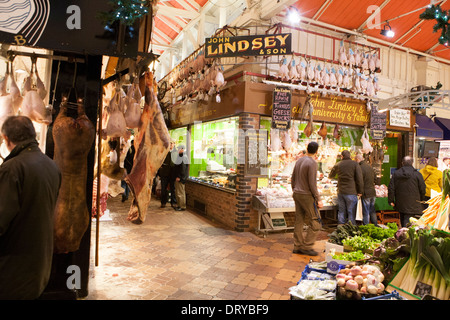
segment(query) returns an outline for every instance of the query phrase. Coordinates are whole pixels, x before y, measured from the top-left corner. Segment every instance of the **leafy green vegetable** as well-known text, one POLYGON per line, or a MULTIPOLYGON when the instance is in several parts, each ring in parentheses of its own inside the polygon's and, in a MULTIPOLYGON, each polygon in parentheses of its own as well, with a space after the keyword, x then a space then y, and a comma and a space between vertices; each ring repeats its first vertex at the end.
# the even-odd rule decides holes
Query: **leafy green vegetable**
POLYGON ((362 252, 358 250, 355 251, 343 253, 338 253, 332 256, 333 259, 349 261, 356 261, 365 259, 366 257, 363 252, 362 252))
POLYGON ((396 223, 388 223, 387 226, 389 228, 384 228, 376 226, 372 224, 363 225, 359 226, 359 230, 361 233, 361 235, 370 237, 373 239, 379 240, 381 241, 388 238, 393 237, 394 237, 398 229, 398 227, 396 223))
POLYGON ((380 246, 380 241, 378 241, 366 236, 353 236, 355 237, 350 237, 341 241, 345 245, 351 246, 354 250, 358 250, 362 251, 367 250, 373 250, 380 246))

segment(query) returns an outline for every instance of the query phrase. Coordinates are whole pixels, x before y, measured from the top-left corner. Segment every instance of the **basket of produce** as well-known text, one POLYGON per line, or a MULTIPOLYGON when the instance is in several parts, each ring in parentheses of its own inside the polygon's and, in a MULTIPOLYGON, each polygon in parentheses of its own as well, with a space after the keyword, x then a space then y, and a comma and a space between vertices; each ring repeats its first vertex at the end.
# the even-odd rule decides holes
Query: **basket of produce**
POLYGON ((362 265, 350 264, 340 270, 336 277, 337 290, 336 291, 336 299, 341 299, 345 300, 350 299, 359 300, 364 297, 367 298, 378 296, 384 293, 385 287, 383 284, 384 276, 380 269, 376 266, 368 264, 362 265))

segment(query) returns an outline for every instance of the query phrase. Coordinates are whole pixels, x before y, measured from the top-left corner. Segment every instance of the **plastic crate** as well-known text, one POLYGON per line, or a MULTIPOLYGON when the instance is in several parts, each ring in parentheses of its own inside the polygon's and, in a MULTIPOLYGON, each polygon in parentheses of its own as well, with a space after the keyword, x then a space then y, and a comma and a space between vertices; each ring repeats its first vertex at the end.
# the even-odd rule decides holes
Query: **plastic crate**
POLYGON ((398 292, 394 290, 389 294, 377 296, 368 298, 362 297, 362 300, 391 300, 392 298, 396 300, 407 300, 401 296, 398 292))
MULTIPOLYGON (((322 274, 326 274, 330 276, 330 279, 334 279, 335 275, 328 272, 327 271, 326 269, 322 269, 312 268, 308 265, 306 265, 306 266, 302 273, 301 278, 297 283, 298 285, 300 281, 307 279, 309 274, 314 271, 322 274)), ((313 279, 308 279, 310 280, 315 280, 313 279)), ((321 279, 316 279, 319 280, 321 279)))

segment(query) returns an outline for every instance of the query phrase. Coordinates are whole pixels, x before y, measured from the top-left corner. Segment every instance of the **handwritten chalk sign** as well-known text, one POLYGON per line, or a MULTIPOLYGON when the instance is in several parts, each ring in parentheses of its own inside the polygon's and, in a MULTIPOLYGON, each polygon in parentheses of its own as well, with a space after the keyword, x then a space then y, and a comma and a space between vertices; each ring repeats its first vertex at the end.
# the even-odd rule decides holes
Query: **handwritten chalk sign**
POLYGON ((276 129, 285 130, 290 129, 291 119, 291 90, 284 88, 277 87, 274 89, 273 96, 272 121, 272 128, 276 129))
POLYGON ((387 115, 385 112, 379 113, 375 105, 373 105, 371 110, 370 127, 372 139, 377 140, 381 140, 385 138, 386 134, 387 115))
POLYGON ((268 147, 267 143, 268 139, 268 130, 247 130, 245 138, 245 155, 246 157, 244 175, 250 177, 267 177, 268 175, 269 162, 268 159, 268 147))

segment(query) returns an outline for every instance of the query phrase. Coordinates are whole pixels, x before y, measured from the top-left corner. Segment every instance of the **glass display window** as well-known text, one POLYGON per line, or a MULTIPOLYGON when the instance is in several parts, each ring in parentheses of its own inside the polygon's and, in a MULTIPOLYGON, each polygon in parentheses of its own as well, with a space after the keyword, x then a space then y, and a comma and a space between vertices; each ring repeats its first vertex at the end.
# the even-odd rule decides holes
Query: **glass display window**
POLYGON ((206 183, 213 186, 235 189, 238 145, 238 117, 232 117, 226 119, 202 123, 195 123, 191 126, 190 163, 190 176, 191 180, 198 182, 206 183))
POLYGON ((277 206, 283 206, 283 196, 287 205, 291 204, 292 198, 291 178, 295 163, 298 159, 306 154, 307 145, 312 141, 316 141, 319 145, 319 150, 316 158, 318 165, 318 188, 324 200, 326 206, 335 206, 337 193, 335 180, 328 179, 328 174, 339 159, 340 155, 343 150, 349 150, 353 158, 359 152, 362 147, 361 138, 365 128, 340 125, 336 128, 336 124, 313 123, 312 133, 308 138, 304 132, 308 121, 292 120, 290 129, 284 131, 271 128, 272 124, 271 118, 267 117, 263 117, 260 121, 260 128, 268 130, 268 139, 269 177, 258 179, 258 195, 268 195, 268 200, 272 194, 277 200, 277 206), (320 132, 323 136, 319 135, 320 132))

